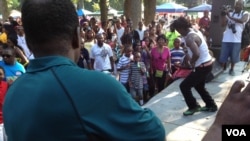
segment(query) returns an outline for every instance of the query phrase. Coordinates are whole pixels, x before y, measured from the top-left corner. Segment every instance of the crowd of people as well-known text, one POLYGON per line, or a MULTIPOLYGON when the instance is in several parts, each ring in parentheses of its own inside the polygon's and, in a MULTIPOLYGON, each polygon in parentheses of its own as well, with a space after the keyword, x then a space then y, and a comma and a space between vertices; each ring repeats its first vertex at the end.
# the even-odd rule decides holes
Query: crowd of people
MULTIPOLYGON (((209 33, 210 19, 207 10, 199 23, 195 23, 187 17, 181 16, 172 21, 169 29, 163 29, 165 21, 157 22, 153 21, 148 25, 144 25, 144 20, 140 20, 137 24, 137 28, 133 29, 133 21, 127 16, 116 17, 105 22, 101 22, 95 17, 88 19, 84 16, 79 19, 76 14, 73 4, 67 0, 58 4, 57 1, 48 0, 41 6, 37 0, 24 2, 22 9, 22 21, 16 22, 11 16, 8 21, 1 24, 0 45, 0 53, 1 57, 0 64, 1 93, 0 98, 1 110, 4 105, 4 120, 9 140, 37 140, 37 135, 40 131, 45 133, 39 140, 58 139, 89 139, 94 138, 116 140, 164 140, 165 132, 161 123, 151 110, 141 108, 149 99, 164 89, 175 80, 181 77, 186 77, 180 85, 180 89, 188 108, 182 115, 186 116, 191 115, 198 111, 205 111, 214 112, 218 109, 216 103, 205 88, 206 76, 212 71, 213 57, 209 52, 209 33), (197 90, 205 104, 202 108, 192 94, 191 88, 197 90), (45 10, 50 10, 56 8, 61 13, 53 13, 49 15, 45 10), (39 17, 32 12, 35 8, 40 9, 39 17), (22 123, 20 119, 31 119, 28 123, 22 123), (72 130, 77 131, 71 135, 63 134, 72 130), (29 111, 29 114, 23 115, 20 111, 29 111), (55 18, 46 22, 48 16, 55 18), (3 103, 7 89, 6 104, 3 103), (185 75, 179 75, 180 71, 185 71, 185 75), (61 124, 69 128, 60 128, 61 124), (56 128, 58 132, 49 132, 56 128), (54 121, 47 124, 48 119, 54 121), (40 20, 40 22, 31 22, 34 20, 40 20), (27 95, 23 96, 23 89, 27 95), (155 134, 146 134, 150 131, 155 134), (17 112, 12 112, 13 107, 17 112), (15 130, 12 126, 18 126, 15 130), (56 14, 61 15, 59 19, 56 14), (95 80, 96 83, 88 80, 95 80), (118 125, 113 125, 114 121, 118 125), (107 111, 108 115, 104 116, 107 111)), ((241 24, 245 23, 249 17, 229 13, 224 16, 224 25, 229 21, 234 22, 237 30, 236 34, 232 33, 231 28, 227 26, 223 39, 221 56, 219 61, 224 64, 230 56, 232 65, 229 74, 234 75, 233 67, 239 60, 239 42, 241 24), (232 46, 229 51, 228 45, 232 46)), ((237 1, 235 7, 235 13, 241 13, 243 6, 241 1, 237 1)), ((0 121, 3 125, 2 115, 1 111, 0 121)), ((235 88, 230 92, 236 92, 235 88)), ((205 138, 211 138, 208 134, 205 138)))
MULTIPOLYGON (((100 71, 111 75, 124 85, 128 92, 134 89, 129 75, 132 73, 132 66, 135 62, 134 54, 139 52, 141 57, 140 60, 145 66, 145 73, 141 73, 140 77, 137 78, 137 82, 142 82, 143 84, 142 90, 138 90, 139 96, 142 93, 142 97, 138 96, 134 97, 137 102, 141 105, 145 103, 156 94, 160 92, 175 80, 181 77, 186 77, 189 73, 185 75, 179 75, 180 71, 185 71, 179 68, 184 68, 183 63, 186 57, 185 47, 183 43, 184 41, 180 33, 175 30, 172 23, 171 23, 169 28, 166 28, 165 20, 159 20, 159 22, 153 21, 146 26, 143 19, 139 21, 136 25, 137 28, 133 29, 133 23, 129 17, 124 15, 110 19, 104 24, 94 17, 88 19, 84 16, 80 18, 81 36, 82 37, 81 42, 82 47, 81 56, 78 62, 79 66, 86 69, 100 71), (139 99, 144 99, 143 102, 139 102, 139 99), (176 69, 178 73, 174 74, 176 69)), ((206 28, 206 32, 203 35, 207 37, 210 21, 206 10, 204 16, 200 21, 199 25, 202 29, 206 28)), ((190 22, 193 25, 192 21, 186 17, 190 22)), ((191 71, 185 70, 187 72, 191 71)))
MULTIPOLYGON (((81 50, 79 60, 76 62, 79 67, 91 70, 100 71, 111 75, 124 85, 128 92, 135 89, 131 78, 130 77, 133 72, 131 67, 135 62, 134 53, 140 53, 140 61, 145 65, 145 73, 139 73, 136 81, 137 83, 142 82, 141 88, 137 92, 141 96, 134 96, 135 100, 141 105, 145 104, 150 98, 164 89, 175 80, 181 77, 185 77, 191 73, 190 68, 186 66, 188 62, 187 48, 185 46, 185 40, 182 35, 178 32, 174 26, 173 21, 176 21, 176 17, 171 23, 168 29, 162 29, 166 26, 163 19, 158 22, 152 21, 149 25, 145 25, 143 20, 140 20, 137 24, 137 28, 133 29, 133 23, 130 19, 123 15, 120 17, 114 17, 113 19, 109 19, 106 23, 102 23, 95 17, 88 19, 84 16, 79 19, 81 40, 80 39, 81 50), (139 99, 144 99, 140 103, 139 99)), ((34 58, 33 54, 28 47, 26 41, 22 23, 16 21, 11 17, 9 17, 9 21, 2 24, 0 39, 0 45, 3 49, 10 48, 14 49, 13 57, 13 64, 26 68, 29 63, 29 60, 34 58)), ((197 30, 202 33, 206 43, 209 48, 209 43, 207 40, 209 36, 210 20, 208 11, 204 11, 204 15, 197 24, 195 20, 186 15, 185 19, 190 23, 192 28, 197 30), (193 25, 198 25, 199 29, 193 25)), ((20 75, 24 73, 25 69, 18 67, 13 71, 8 71, 6 78, 10 83, 20 75), (9 74, 9 72, 13 72, 13 74, 9 74)), ((219 60, 223 63, 226 63, 226 53, 221 53, 221 56, 225 55, 219 60)), ((3 54, 3 61, 6 62, 7 55, 3 54)), ((234 74, 232 67, 229 74, 234 74)), ((234 54, 234 58, 238 58, 234 54)))

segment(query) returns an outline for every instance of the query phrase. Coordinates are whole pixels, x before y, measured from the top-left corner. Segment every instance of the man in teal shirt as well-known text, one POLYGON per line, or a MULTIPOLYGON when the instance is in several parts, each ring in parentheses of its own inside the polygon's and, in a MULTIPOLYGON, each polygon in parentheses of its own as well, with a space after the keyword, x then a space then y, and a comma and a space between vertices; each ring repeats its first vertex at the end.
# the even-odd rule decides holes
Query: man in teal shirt
POLYGON ((131 97, 123 86, 112 77, 101 72, 92 71, 79 68, 75 63, 78 59, 80 54, 80 32, 78 20, 74 6, 70 0, 25 0, 22 6, 22 20, 27 42, 30 50, 34 53, 35 59, 31 60, 26 72, 15 81, 9 89, 5 101, 3 111, 5 130, 9 141, 81 141, 90 140, 127 141, 161 141, 165 140, 165 131, 161 122, 151 110, 147 109, 142 109, 131 97))

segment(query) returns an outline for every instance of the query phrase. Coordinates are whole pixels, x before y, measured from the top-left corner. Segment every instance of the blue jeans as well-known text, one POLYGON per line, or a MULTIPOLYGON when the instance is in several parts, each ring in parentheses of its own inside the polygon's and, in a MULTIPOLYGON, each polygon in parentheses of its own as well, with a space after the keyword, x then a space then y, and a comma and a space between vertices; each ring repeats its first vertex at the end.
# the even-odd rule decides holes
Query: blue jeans
POLYGON ((205 103, 207 107, 210 107, 215 105, 215 103, 214 101, 205 87, 205 83, 207 75, 212 71, 212 65, 205 67, 199 67, 195 68, 195 71, 190 73, 191 74, 187 76, 180 85, 180 89, 184 97, 186 103, 189 109, 192 109, 198 106, 199 105, 196 100, 192 93, 191 88, 194 87, 197 92, 198 92, 202 99, 205 103))
POLYGON ((240 61, 240 55, 241 47, 241 43, 226 42, 222 42, 220 57, 219 59, 220 63, 224 63, 228 62, 228 58, 230 58, 230 62, 232 63, 236 63, 240 61))

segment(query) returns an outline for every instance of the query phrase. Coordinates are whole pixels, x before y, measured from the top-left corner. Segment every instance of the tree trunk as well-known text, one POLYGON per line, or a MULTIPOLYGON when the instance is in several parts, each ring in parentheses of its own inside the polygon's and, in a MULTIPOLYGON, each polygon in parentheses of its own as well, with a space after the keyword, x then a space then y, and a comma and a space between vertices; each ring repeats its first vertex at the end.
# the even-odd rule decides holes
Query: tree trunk
POLYGON ((142 4, 141 0, 132 0, 132 4, 131 2, 132 5, 130 6, 131 10, 130 8, 131 13, 134 13, 132 14, 131 15, 131 19, 133 23, 133 29, 136 29, 138 27, 138 23, 142 18, 142 4))
MULTIPOLYGON (((131 13, 131 5, 133 5, 131 4, 132 3, 132 0, 126 0, 124 1, 124 14, 126 16, 126 18, 130 18, 130 16, 133 14, 131 13)), ((134 1, 134 0, 133 1, 134 1)))
POLYGON ((146 27, 152 20, 154 20, 155 16, 156 2, 156 0, 144 0, 144 19, 146 27))
POLYGON ((2 18, 3 16, 3 21, 7 20, 9 15, 9 13, 7 5, 7 0, 0 0, 0 4, 2 8, 1 7, 2 18))
POLYGON ((109 0, 100 0, 99 4, 100 8, 101 16, 101 21, 102 27, 106 33, 106 26, 108 15, 108 6, 109 0))

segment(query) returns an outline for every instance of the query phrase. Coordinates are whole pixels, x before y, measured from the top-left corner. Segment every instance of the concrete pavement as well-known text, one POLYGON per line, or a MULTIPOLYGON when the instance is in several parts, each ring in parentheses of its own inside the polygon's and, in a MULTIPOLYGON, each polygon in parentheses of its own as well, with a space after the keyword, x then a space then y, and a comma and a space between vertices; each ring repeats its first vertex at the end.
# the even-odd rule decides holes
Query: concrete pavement
MULTIPOLYGON (((198 112, 191 116, 183 116, 183 112, 188 109, 187 108, 186 104, 182 95, 179 88, 179 84, 184 79, 179 79, 174 82, 154 97, 147 103, 143 107, 152 109, 155 113, 161 120, 165 128, 166 132, 166 139, 169 141, 201 141, 202 138, 206 133, 210 126, 213 122, 215 118, 216 112, 198 112)), ((225 71, 220 73, 211 81, 205 84, 207 89, 215 100, 215 101, 219 108, 227 95, 233 83, 237 80, 244 80, 247 85, 249 73, 246 69, 242 74, 243 67, 244 69, 245 62, 238 62, 235 67, 235 77, 228 74, 228 69, 225 71)), ((192 91, 197 100, 201 106, 204 106, 204 102, 201 99, 198 93, 193 89, 192 91)))

